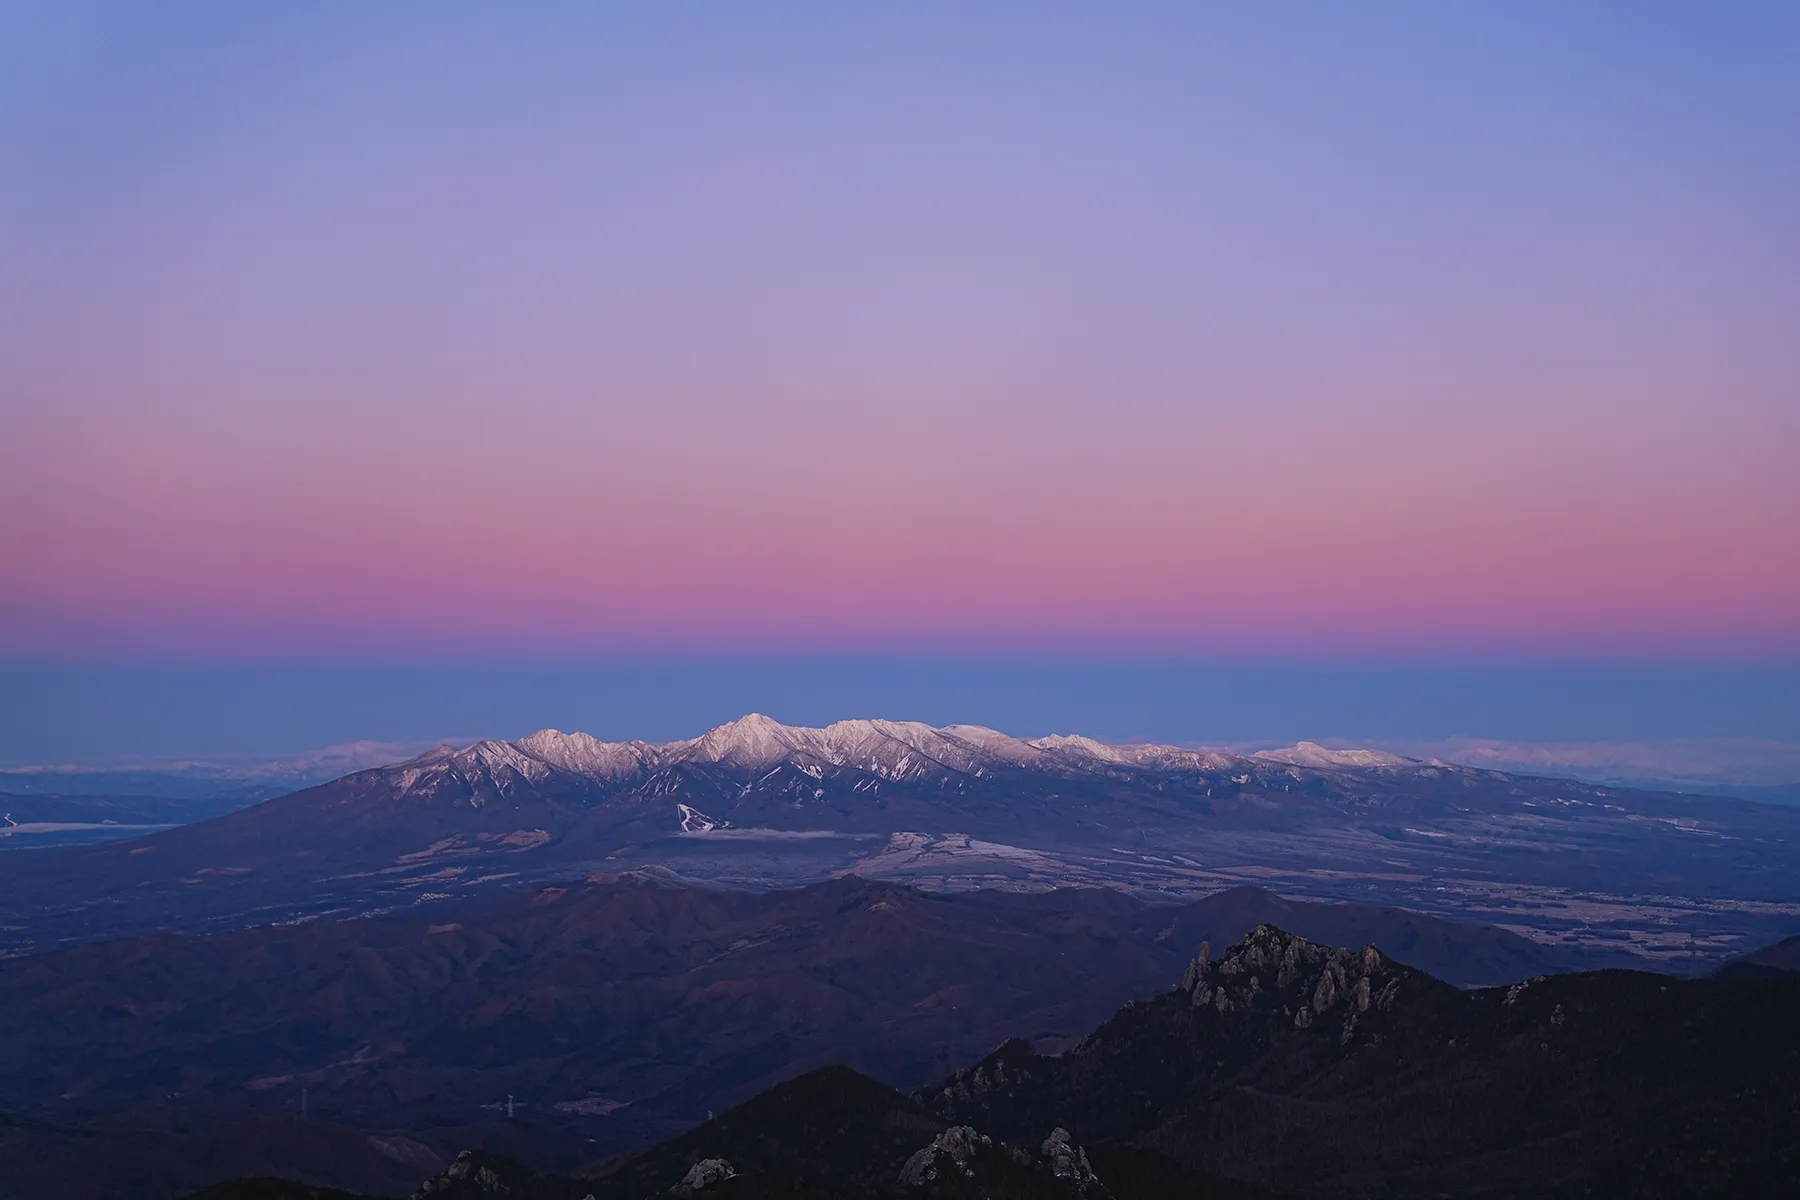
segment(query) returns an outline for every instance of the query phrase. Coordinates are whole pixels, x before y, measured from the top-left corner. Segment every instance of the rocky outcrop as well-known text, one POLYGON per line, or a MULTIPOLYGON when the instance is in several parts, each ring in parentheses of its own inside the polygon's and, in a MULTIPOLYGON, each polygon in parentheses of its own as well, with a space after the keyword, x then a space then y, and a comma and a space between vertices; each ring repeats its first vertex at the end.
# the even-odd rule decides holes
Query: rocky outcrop
POLYGON ((1068 1131, 1058 1126, 1042 1144, 1041 1151, 1056 1178, 1070 1181, 1083 1195, 1102 1190, 1100 1181, 1090 1165, 1087 1154, 1081 1146, 1074 1144, 1068 1131))
POLYGON ((677 1195, 691 1195, 710 1186, 735 1177, 737 1172, 728 1160, 716 1157, 699 1160, 693 1165, 681 1181, 672 1191, 677 1195))
MULTIPOLYGON (((465 1150, 444 1170, 424 1183, 412 1196, 412 1200, 567 1200, 595 1200, 594 1194, 584 1182, 561 1176, 537 1174, 511 1158, 485 1151, 465 1150)), ((261 1196, 269 1194, 259 1191, 253 1195, 261 1196)))
POLYGON ((468 1198, 506 1197, 528 1191, 536 1176, 516 1162, 501 1156, 475 1150, 464 1150, 439 1174, 425 1181, 414 1195, 412 1200, 464 1200, 468 1198))
POLYGON ((1084 1200, 1110 1200, 1111 1194, 1095 1171, 1084 1148, 1076 1143, 1067 1129, 1057 1126, 1034 1153, 1030 1143, 997 1142, 967 1124, 950 1127, 908 1159, 897 1176, 902 1187, 931 1189, 925 1194, 936 1195, 946 1186, 958 1196, 973 1188, 982 1195, 998 1189, 1008 1195, 1033 1196, 1080 1197, 1084 1200))
POLYGON ((1043 1130, 1060 1126, 1089 1144, 1125 1141, 1236 1086, 1250 1073, 1285 1081, 1392 1042, 1401 1014, 1421 1002, 1436 1003, 1453 990, 1370 947, 1358 950, 1333 948, 1261 923, 1219 957, 1204 943, 1175 988, 1150 1000, 1129 1003, 1071 1050, 1059 1056, 1040 1055, 1022 1040, 1004 1044, 984 1060, 919 1093, 942 1121, 975 1125, 1000 1138, 1035 1145, 1043 1130))
POLYGON ((898 1178, 899 1183, 906 1186, 923 1186, 953 1172, 971 1178, 975 1173, 972 1163, 978 1152, 993 1146, 990 1138, 965 1125, 951 1127, 940 1134, 927 1146, 914 1153, 903 1166, 898 1178))
POLYGON ((1341 1039, 1347 1043, 1354 1037, 1359 1016, 1374 1007, 1390 1009, 1400 994, 1401 972, 1372 945, 1358 951, 1321 945, 1266 924, 1260 925, 1218 960, 1213 959, 1206 943, 1184 973, 1180 986, 1196 1009, 1210 1009, 1221 1015, 1272 1007, 1291 1013, 1295 1029, 1309 1029, 1321 1016, 1342 1014, 1341 1039))

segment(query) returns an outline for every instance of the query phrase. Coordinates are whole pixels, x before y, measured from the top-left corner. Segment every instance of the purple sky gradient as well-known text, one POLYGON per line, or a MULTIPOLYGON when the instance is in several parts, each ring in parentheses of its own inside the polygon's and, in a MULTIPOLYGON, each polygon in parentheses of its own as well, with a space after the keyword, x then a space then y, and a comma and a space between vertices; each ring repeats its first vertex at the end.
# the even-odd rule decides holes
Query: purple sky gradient
POLYGON ((0 656, 68 661, 674 653, 1023 653, 1796 660, 1800 647, 1800 14, 1793 5, 988 6, 537 8, 414 5, 331 7, 25 4, 0 14, 0 656))

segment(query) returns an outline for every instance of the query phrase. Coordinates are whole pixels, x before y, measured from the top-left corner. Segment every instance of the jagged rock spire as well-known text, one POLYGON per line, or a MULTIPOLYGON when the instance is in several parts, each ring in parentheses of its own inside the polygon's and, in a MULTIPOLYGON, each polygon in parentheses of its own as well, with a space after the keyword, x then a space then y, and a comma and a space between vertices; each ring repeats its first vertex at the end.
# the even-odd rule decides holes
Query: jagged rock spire
POLYGON ((1206 943, 1184 973, 1181 987, 1196 1008, 1209 1008, 1220 1014, 1278 1007, 1293 1014, 1294 1027, 1304 1029, 1341 1004, 1347 1006, 1343 1037, 1346 1042, 1354 1035, 1357 1017, 1374 1006, 1390 1008, 1399 993, 1400 979, 1388 960, 1372 944, 1359 951, 1325 946, 1267 924, 1258 926, 1215 962, 1206 943))

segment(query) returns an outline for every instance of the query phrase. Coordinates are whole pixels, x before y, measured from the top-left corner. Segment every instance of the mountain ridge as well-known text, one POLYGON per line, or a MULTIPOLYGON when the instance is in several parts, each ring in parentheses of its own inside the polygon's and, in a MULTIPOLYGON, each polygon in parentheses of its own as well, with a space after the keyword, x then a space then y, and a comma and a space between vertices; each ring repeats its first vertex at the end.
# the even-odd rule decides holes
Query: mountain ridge
MULTIPOLYGON (((1127 766, 1161 769, 1221 769, 1244 757, 1284 762, 1273 752, 1244 756, 1155 744, 1112 745, 1078 734, 1055 734, 1033 739, 1020 739, 986 727, 963 724, 935 727, 921 722, 878 719, 841 720, 822 727, 789 726, 758 713, 750 713, 691 738, 659 743, 640 741, 604 742, 586 733, 547 728, 513 741, 488 738, 461 749, 444 744, 413 758, 369 771, 402 773, 414 787, 426 771, 444 768, 483 774, 506 770, 528 778, 541 778, 544 768, 562 770, 604 783, 684 763, 717 764, 762 771, 783 763, 852 768, 893 780, 918 779, 938 770, 971 775, 1000 764, 1052 771, 1127 766)), ((1294 751, 1309 747, 1327 756, 1329 765, 1386 766, 1412 762, 1380 751, 1325 751, 1303 742, 1294 751)))
POLYGON ((1800 1028, 1786 1018, 1800 999, 1800 979, 1684 980, 1619 970, 1536 977, 1506 987, 1460 991, 1375 949, 1332 948, 1263 924, 1215 959, 1204 946, 1174 990, 1126 1005, 1064 1055, 1047 1057, 1016 1041, 919 1094, 937 1116, 1007 1138, 1052 1120, 1083 1142, 1125 1142, 1161 1150, 1190 1167, 1286 1191, 1324 1195, 1510 1195, 1731 1196, 1788 1194, 1800 1155, 1800 1028))
POLYGON ((543 729, 522 739, 439 747, 396 764, 364 770, 220 817, 136 839, 14 856, 17 868, 0 876, 0 956, 155 930, 210 931, 249 924, 374 914, 491 890, 650 867, 733 887, 778 888, 849 872, 947 889, 1106 887, 1177 898, 1246 883, 1343 900, 1374 899, 1601 948, 1611 943, 1673 962, 1718 959, 1800 929, 1800 812, 1740 802, 1642 793, 1310 745, 1245 757, 1159 745, 1114 746, 1072 733, 1023 740, 980 726, 856 719, 810 729, 751 714, 687 739, 653 745, 543 729), (1693 896, 1672 919, 1669 896, 1693 896))

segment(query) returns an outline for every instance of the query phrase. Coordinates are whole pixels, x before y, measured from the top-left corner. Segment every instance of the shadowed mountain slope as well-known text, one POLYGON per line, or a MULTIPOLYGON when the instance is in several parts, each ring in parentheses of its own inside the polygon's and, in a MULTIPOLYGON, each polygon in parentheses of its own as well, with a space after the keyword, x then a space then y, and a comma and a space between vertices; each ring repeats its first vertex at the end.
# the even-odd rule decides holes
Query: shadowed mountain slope
POLYGON ((1226 942, 1257 923, 1280 919, 1321 937, 1373 942, 1462 982, 1491 982, 1584 965, 1584 956, 1499 931, 1389 909, 1288 901, 1257 889, 1236 889, 1182 906, 1157 906, 1105 891, 936 895, 852 877, 789 892, 759 894, 660 887, 634 879, 515 893, 423 917, 268 927, 203 938, 158 936, 0 963, 0 1019, 23 1036, 0 1043, 0 1105, 108 1107, 180 1089, 198 1105, 214 1094, 285 1104, 305 1085, 319 1102, 385 1119, 442 1110, 465 1111, 510 1093, 533 1104, 633 1105, 632 1121, 653 1113, 680 1120, 750 1094, 787 1072, 840 1060, 905 1086, 920 1083, 1007 1039, 1076 1036, 1129 998, 1164 987, 1200 941, 1226 942))
POLYGON ((240 1138, 239 1173, 293 1162, 277 1144, 307 1094, 314 1121, 303 1130, 343 1129, 345 1174, 313 1176, 311 1182, 367 1189, 390 1179, 393 1163, 370 1152, 362 1137, 412 1138, 446 1159, 468 1145, 509 1148, 492 1129, 543 1131, 532 1161, 568 1167, 584 1155, 638 1149, 797 1073, 839 1061, 900 1087, 919 1086, 1015 1037, 1066 1046, 1131 998, 1166 989, 1202 940, 1223 944, 1262 920, 1286 920, 1320 935, 1392 946, 1395 954, 1448 973, 1510 980, 1581 963, 1584 956, 1496 930, 1381 908, 1290 901, 1256 889, 1236 889, 1184 905, 1154 905, 1109 891, 929 893, 854 877, 775 894, 673 888, 638 876, 502 894, 417 916, 265 927, 199 938, 165 935, 0 962, 0 1023, 18 1036, 0 1039, 0 1105, 48 1123, 35 1139, 0 1147, 0 1185, 37 1148, 36 1180, 56 1162, 68 1195, 82 1178, 115 1178, 75 1147, 102 1146, 109 1165, 145 1156, 145 1176, 208 1183, 198 1164, 227 1161, 195 1142, 187 1155, 168 1155, 169 1138, 219 1138, 251 1116, 266 1123, 240 1138), (511 1095, 520 1120, 504 1122, 500 1104, 511 1095))
MULTIPOLYGON (((1268 1194, 1251 1186, 1207 1177, 1143 1148, 1118 1146, 1087 1150, 1058 1130, 1029 1144, 998 1141, 969 1129, 952 1128, 912 1098, 844 1067, 825 1067, 780 1085, 687 1133, 636 1156, 599 1162, 571 1174, 540 1174, 498 1154, 465 1153, 413 1193, 416 1200, 588 1200, 643 1200, 648 1197, 701 1195, 749 1200, 872 1200, 883 1197, 923 1200, 1130 1200, 1152 1196, 1251 1200, 1268 1194)), ((313 1200, 309 1186, 256 1177, 214 1186, 196 1195, 195 1200, 313 1200)))
POLYGON ((1800 977, 1800 934, 1765 948, 1733 958, 1719 968, 1714 976, 1724 979, 1733 979, 1767 977, 1800 977))
POLYGON ((1264 925, 1215 961, 1203 952, 1174 992, 1127 1006, 1064 1057, 1045 1057, 1018 1041, 922 1093, 933 1112, 1004 1137, 1058 1123, 1086 1141, 1126 1141, 1159 1149, 1193 1167, 1288 1190, 1335 1194, 1786 1195, 1800 1160, 1800 1029, 1800 980, 1682 980, 1621 970, 1548 977, 1504 988, 1462 992, 1375 951, 1332 950, 1264 925))

